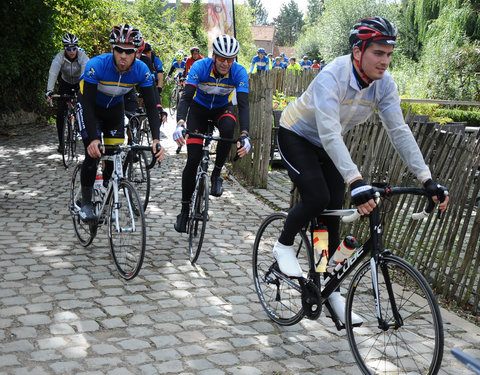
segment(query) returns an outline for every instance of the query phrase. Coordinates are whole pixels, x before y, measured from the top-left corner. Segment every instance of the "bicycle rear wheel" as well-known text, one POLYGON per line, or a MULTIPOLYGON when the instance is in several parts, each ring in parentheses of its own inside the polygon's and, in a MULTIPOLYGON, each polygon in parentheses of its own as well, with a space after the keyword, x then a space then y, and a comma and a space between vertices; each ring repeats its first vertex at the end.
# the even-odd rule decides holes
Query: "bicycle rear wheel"
POLYGON ((125 162, 124 173, 126 177, 134 186, 137 191, 139 196, 143 203, 143 210, 146 210, 149 200, 151 186, 150 175, 150 171, 147 167, 147 159, 144 151, 140 150, 130 150, 127 155, 125 162))
POLYGON ((62 157, 63 163, 65 168, 69 168, 75 160, 76 144, 76 139, 74 139, 74 133, 75 135, 74 126, 75 126, 74 122, 75 120, 73 115, 69 110, 65 117, 63 127, 63 144, 62 157))
POLYGON ((133 279, 139 272, 143 263, 146 243, 146 227, 144 213, 142 208, 142 204, 135 189, 131 183, 125 180, 121 180, 118 185, 118 202, 115 202, 113 191, 110 197, 108 208, 108 215, 109 237, 112 257, 116 267, 121 277, 127 280, 133 279))
POLYGON ((193 194, 187 231, 189 235, 189 255, 191 264, 194 264, 200 255, 206 228, 206 224, 208 219, 208 210, 209 194, 208 179, 206 174, 202 174, 198 180, 193 194))
MULTIPOLYGON (((281 273, 273 253, 273 248, 283 228, 285 220, 287 216, 285 213, 274 213, 267 217, 260 226, 257 232, 253 248, 252 267, 253 265, 253 277, 257 294, 262 305, 270 319, 280 325, 293 325, 299 322, 305 314, 302 304, 301 289, 298 279, 292 279, 287 277, 281 273)), ((308 239, 304 232, 300 232, 295 238, 294 245, 301 268, 305 271, 310 269, 307 246, 308 239)))
POLYGON ((380 324, 377 317, 375 300, 372 291, 372 275, 370 262, 363 264, 353 277, 348 292, 346 304, 346 327, 348 340, 356 361, 363 373, 374 374, 436 374, 439 370, 443 355, 444 338, 442 321, 439 308, 432 290, 424 278, 414 267, 404 260, 392 255, 386 254, 380 257, 378 269, 378 284, 380 299, 378 305, 381 311, 383 320, 380 324), (352 327, 350 319, 352 311, 361 316, 363 323, 360 327, 352 327), (388 291, 389 278, 393 297, 399 316, 395 317, 392 308, 393 304, 388 291))
POLYGON ((79 213, 81 206, 81 186, 80 177, 82 164, 80 162, 75 168, 72 175, 70 195, 70 212, 72 219, 74 227, 75 232, 82 246, 86 247, 91 244, 93 240, 96 235, 97 229, 97 224, 91 224, 83 222, 80 218, 79 213))

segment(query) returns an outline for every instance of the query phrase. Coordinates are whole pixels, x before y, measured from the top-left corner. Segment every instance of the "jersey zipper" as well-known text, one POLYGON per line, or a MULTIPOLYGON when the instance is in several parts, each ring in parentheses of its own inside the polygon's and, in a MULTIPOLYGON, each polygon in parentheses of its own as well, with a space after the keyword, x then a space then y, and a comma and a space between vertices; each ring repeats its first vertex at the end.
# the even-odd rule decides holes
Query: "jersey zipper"
MULTIPOLYGON (((118 93, 118 89, 120 86, 121 81, 123 73, 121 73, 120 72, 119 77, 117 84, 117 91, 118 93)), ((116 96, 119 96, 117 95, 113 95, 110 100, 108 104, 107 103, 107 108, 109 108, 111 103, 116 96)))

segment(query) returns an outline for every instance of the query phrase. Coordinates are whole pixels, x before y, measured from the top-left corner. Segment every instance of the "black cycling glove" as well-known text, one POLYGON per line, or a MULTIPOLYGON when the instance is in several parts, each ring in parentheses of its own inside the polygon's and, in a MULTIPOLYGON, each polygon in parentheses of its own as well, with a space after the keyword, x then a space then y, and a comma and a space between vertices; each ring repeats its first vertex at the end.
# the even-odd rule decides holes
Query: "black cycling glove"
POLYGON ((428 193, 430 197, 436 196, 439 200, 441 202, 445 201, 445 197, 449 195, 448 190, 447 188, 437 183, 431 179, 429 179, 423 183, 424 188, 427 193, 428 193))
POLYGON ((372 186, 365 183, 366 182, 362 179, 354 181, 350 185, 351 195, 352 201, 356 207, 368 202, 369 200, 374 198, 374 191, 372 186))

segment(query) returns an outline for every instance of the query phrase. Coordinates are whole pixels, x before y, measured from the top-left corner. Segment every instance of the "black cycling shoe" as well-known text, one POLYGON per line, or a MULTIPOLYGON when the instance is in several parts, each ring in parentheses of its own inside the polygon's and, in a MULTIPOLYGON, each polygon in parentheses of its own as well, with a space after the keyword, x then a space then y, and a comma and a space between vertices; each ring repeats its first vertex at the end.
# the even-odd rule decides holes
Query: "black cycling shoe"
POLYGON ((64 145, 60 145, 57 147, 57 151, 59 154, 63 154, 64 149, 64 145))
POLYGON ((97 216, 95 215, 94 210, 93 203, 88 203, 84 205, 82 205, 80 212, 79 210, 79 215, 82 221, 85 222, 91 223, 96 221, 97 220, 97 216))
POLYGON ((223 191, 223 185, 222 187, 223 182, 223 178, 221 177, 215 177, 217 178, 212 178, 211 183, 211 188, 210 195, 217 197, 219 197, 222 195, 223 191))
POLYGON ((187 212, 182 211, 178 216, 177 214, 177 219, 174 225, 174 228, 177 232, 182 233, 186 233, 187 221, 188 221, 189 213, 187 212))

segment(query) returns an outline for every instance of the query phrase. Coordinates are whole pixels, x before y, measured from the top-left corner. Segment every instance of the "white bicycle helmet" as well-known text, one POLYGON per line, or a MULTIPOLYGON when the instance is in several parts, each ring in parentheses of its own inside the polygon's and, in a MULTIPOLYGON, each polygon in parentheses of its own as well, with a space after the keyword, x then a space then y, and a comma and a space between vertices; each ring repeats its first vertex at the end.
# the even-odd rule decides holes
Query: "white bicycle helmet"
POLYGON ((226 58, 232 58, 237 56, 240 48, 237 40, 229 35, 223 34, 215 39, 213 43, 213 54, 226 58))
POLYGON ((69 33, 66 33, 62 38, 62 42, 65 48, 66 47, 71 47, 78 46, 79 41, 77 36, 73 34, 69 33))

